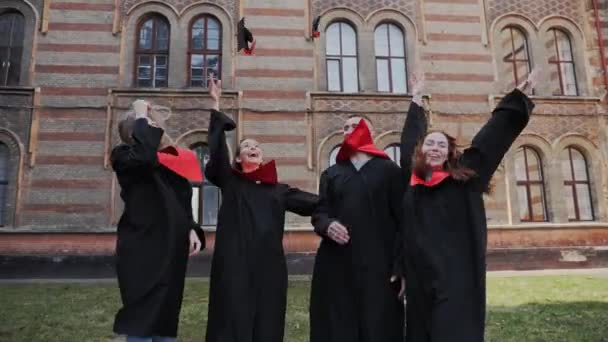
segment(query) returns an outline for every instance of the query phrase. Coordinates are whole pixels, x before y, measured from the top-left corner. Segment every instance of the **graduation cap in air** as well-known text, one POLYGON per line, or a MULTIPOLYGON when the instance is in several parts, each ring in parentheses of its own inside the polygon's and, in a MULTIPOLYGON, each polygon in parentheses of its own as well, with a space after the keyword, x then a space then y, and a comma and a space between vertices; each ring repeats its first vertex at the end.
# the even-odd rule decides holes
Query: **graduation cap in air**
POLYGON ((320 37, 320 33, 318 29, 319 28, 320 16, 315 17, 312 24, 312 38, 318 38, 320 37))
POLYGON ((245 18, 243 18, 238 22, 237 29, 238 51, 244 50, 245 54, 250 55, 253 53, 256 45, 256 42, 251 32, 245 26, 245 18))

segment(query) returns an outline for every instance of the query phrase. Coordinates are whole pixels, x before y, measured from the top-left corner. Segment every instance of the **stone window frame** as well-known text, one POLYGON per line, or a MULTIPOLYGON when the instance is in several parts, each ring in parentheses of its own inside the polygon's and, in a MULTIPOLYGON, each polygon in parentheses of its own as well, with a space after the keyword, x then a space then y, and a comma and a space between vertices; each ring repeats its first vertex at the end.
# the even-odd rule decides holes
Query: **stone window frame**
POLYGON ((20 180, 23 167, 24 155, 24 147, 19 141, 18 136, 11 131, 4 128, 0 128, 0 142, 6 145, 9 150, 9 159, 8 182, 6 207, 2 208, 6 216, 5 222, 0 222, 0 228, 9 228, 17 226, 17 212, 19 188, 20 180))
POLYGON ((40 20, 38 12, 32 4, 26 0, 2 0, 0 3, 0 14, 10 11, 16 11, 22 14, 25 20, 24 27, 25 31, 24 34, 23 49, 22 53, 19 86, 30 86, 34 78, 34 63, 32 63, 36 47, 37 33, 37 27, 39 27, 39 20, 40 20))
POLYGON ((217 19, 222 27, 221 35, 222 39, 222 65, 221 72, 223 88, 234 88, 233 61, 235 57, 233 18, 226 10, 219 6, 208 3, 196 3, 186 7, 180 12, 168 4, 157 2, 146 2, 135 5, 126 12, 122 31, 124 36, 121 42, 121 51, 124 51, 126 57, 124 65, 120 65, 122 78, 119 83, 122 88, 133 88, 134 83, 135 53, 135 36, 137 32, 137 24, 143 17, 152 13, 156 13, 163 16, 168 20, 170 28, 169 64, 168 89, 201 89, 189 86, 188 51, 190 36, 189 32, 192 20, 203 15, 210 15, 217 19))
MULTIPOLYGON (((418 30, 413 20, 403 13, 390 9, 381 9, 371 13, 365 18, 355 11, 343 7, 330 9, 322 13, 318 32, 325 32, 332 23, 341 21, 349 23, 354 29, 357 35, 357 53, 359 88, 359 93, 378 92, 377 85, 376 60, 374 45, 375 28, 381 24, 388 23, 395 24, 403 31, 405 40, 406 71, 414 70, 414 65, 417 55, 418 30)), ((316 64, 319 74, 316 83, 316 91, 326 91, 328 87, 327 80, 326 57, 326 36, 322 33, 316 44, 317 56, 316 64)), ((409 81, 409 72, 407 77, 409 81)))
POLYGON ((561 97, 552 94, 552 85, 549 78, 552 66, 548 60, 548 53, 545 43, 549 34, 548 29, 557 28, 568 34, 571 41, 574 61, 578 95, 570 95, 565 97, 575 97, 588 96, 591 88, 590 81, 587 75, 584 61, 588 60, 586 53, 586 45, 582 30, 579 25, 567 17, 559 16, 553 16, 542 19, 539 23, 535 23, 525 15, 511 13, 503 15, 495 19, 491 25, 491 37, 490 41, 495 63, 496 80, 500 86, 505 87, 509 82, 500 71, 502 62, 503 50, 500 46, 500 34, 502 30, 510 26, 518 28, 525 34, 528 41, 529 55, 531 68, 540 67, 544 72, 544 77, 535 90, 534 95, 549 97, 561 97))
POLYGON ((142 88, 159 89, 166 88, 166 86, 161 87, 156 85, 156 57, 160 56, 164 56, 166 60, 165 70, 167 86, 169 83, 170 74, 171 52, 170 48, 171 40, 171 25, 165 16, 154 12, 150 12, 145 15, 141 16, 137 22, 134 40, 135 51, 134 55, 133 82, 132 87, 137 88, 142 88), (143 49, 139 50, 139 40, 143 26, 151 19, 153 27, 152 42, 152 46, 156 48, 157 39, 156 33, 154 32, 158 24, 163 21, 168 26, 169 34, 169 38, 167 50, 161 50, 154 48, 147 51, 143 49), (151 61, 150 65, 151 85, 150 87, 141 87, 138 85, 139 81, 139 70, 140 64, 138 61, 138 57, 145 55, 149 56, 151 61))

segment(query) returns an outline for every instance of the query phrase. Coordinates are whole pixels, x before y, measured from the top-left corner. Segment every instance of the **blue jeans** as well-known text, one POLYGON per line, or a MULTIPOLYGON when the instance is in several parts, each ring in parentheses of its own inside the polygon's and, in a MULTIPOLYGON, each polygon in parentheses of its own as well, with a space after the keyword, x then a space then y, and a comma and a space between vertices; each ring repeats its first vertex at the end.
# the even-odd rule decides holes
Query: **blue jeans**
POLYGON ((176 342, 177 340, 176 338, 172 337, 163 337, 157 336, 147 337, 143 337, 127 336, 127 342, 176 342))

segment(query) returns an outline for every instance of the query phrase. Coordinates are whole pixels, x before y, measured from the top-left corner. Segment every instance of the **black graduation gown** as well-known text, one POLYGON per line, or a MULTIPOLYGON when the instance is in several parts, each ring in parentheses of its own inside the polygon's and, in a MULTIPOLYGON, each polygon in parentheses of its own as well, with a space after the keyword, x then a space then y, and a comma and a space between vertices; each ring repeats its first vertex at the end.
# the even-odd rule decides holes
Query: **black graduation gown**
MULTIPOLYGON (((482 194, 488 187, 491 178, 506 152, 526 125, 534 105, 527 96, 518 90, 514 90, 499 103, 489 120, 473 139, 471 147, 464 151, 460 160, 462 165, 475 171, 477 176, 467 181, 457 181, 449 177, 437 185, 430 187, 422 185, 408 186, 404 200, 404 239, 406 263, 407 342, 475 342, 484 340, 485 316, 485 290, 487 225, 482 194)), ((410 177, 412 168, 412 158, 416 143, 425 136, 427 124, 423 109, 412 102, 402 133, 402 166, 410 177)))
POLYGON ((305 216, 310 216, 318 202, 317 196, 282 184, 259 184, 244 177, 231 167, 226 142, 225 131, 235 128, 234 122, 221 112, 212 111, 209 132, 210 159, 204 171, 209 181, 221 188, 222 194, 211 272, 208 321, 206 338, 208 342, 283 342, 287 287, 287 271, 282 241, 285 221, 285 212, 289 211, 305 216))
POLYGON ((191 198, 191 186, 189 181, 158 163, 157 150, 163 133, 162 129, 150 127, 145 119, 137 119, 134 126, 133 137, 136 142, 132 145, 120 145, 114 148, 111 155, 111 162, 121 187, 121 196, 126 206, 117 227, 116 265, 118 280, 123 307, 117 313, 114 325, 114 331, 119 334, 139 336, 150 336, 155 335, 173 337, 177 336, 178 323, 189 251, 189 231, 195 229, 204 247, 205 240, 202 230, 192 219, 191 198))
POLYGON ((402 275, 399 224, 402 215, 401 210, 404 182, 400 168, 389 159, 373 157, 358 172, 350 161, 336 163, 321 174, 319 206, 313 215, 312 222, 316 231, 322 238, 316 257, 312 282, 310 310, 310 342, 403 342, 403 304, 397 297, 399 282, 390 284, 391 275, 402 275), (349 229, 350 241, 345 245, 339 245, 326 235, 329 224, 337 220, 349 229))

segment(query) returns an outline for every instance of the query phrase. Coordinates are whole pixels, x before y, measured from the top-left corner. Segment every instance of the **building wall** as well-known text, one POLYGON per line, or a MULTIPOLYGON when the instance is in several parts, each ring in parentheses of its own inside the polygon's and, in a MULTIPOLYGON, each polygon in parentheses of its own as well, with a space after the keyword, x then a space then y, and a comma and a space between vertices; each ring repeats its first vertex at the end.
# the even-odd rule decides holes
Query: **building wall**
MULTIPOLYGON (((607 0, 598 0, 601 38, 597 34, 593 1, 567 0, 331 0, 242 0, 184 1, 47 0, 43 1, 7 0, 0 3, 0 13, 9 7, 19 10, 27 21, 21 83, 15 87, 0 88, 0 140, 12 146, 10 182, 6 211, 9 218, 0 230, 8 241, 27 241, 41 246, 31 248, 32 252, 54 251, 88 251, 79 247, 80 233, 98 233, 105 236, 102 248, 90 247, 90 252, 109 251, 113 242, 112 234, 121 210, 119 190, 108 163, 108 153, 116 142, 115 124, 134 99, 144 98, 173 109, 168 124, 169 133, 180 143, 187 145, 206 139, 210 101, 205 89, 188 87, 188 42, 190 21, 198 15, 209 13, 222 23, 222 77, 225 90, 222 106, 238 123, 238 129, 227 141, 232 148, 242 136, 261 140, 266 157, 278 160, 280 181, 315 192, 321 171, 327 167, 330 151, 341 141, 338 133, 345 118, 354 113, 364 114, 373 122, 377 144, 382 148, 399 141, 399 134, 411 97, 406 94, 378 93, 374 48, 374 29, 381 23, 392 22, 404 31, 408 77, 415 71, 426 75, 428 96, 425 104, 433 128, 446 130, 465 147, 488 117, 491 110, 512 82, 502 60, 505 48, 499 35, 503 28, 511 24, 526 32, 532 64, 546 70, 545 80, 533 97, 537 105, 533 118, 495 175, 493 195, 487 197, 486 206, 491 229, 490 247, 605 244, 608 234, 608 117, 606 113, 605 61, 601 60, 600 45, 608 45, 607 0), (169 89, 142 89, 134 87, 136 27, 141 17, 152 12, 162 14, 170 24, 169 89), (326 27, 338 20, 348 21, 357 31, 358 93, 327 92, 326 48, 326 27), (542 158, 548 223, 521 223, 514 160, 518 146, 533 146, 542 158), (564 146, 575 146, 587 157, 595 218, 593 222, 568 222, 559 155, 564 146), (551 52, 547 30, 555 26, 567 31, 572 43, 579 96, 555 96, 556 79, 548 62, 551 52), (258 42, 254 56, 236 52, 236 23, 243 15, 258 42), (310 38, 311 21, 321 15, 319 39, 310 38), (543 238, 543 233, 561 238, 543 238)), ((286 246, 289 250, 314 250, 317 240, 310 231, 309 219, 288 215, 286 246)), ((7 243, 0 245, 2 251, 17 252, 7 243)), ((27 254, 27 247, 18 250, 27 254)))

